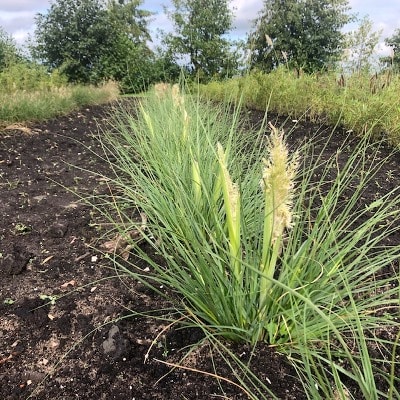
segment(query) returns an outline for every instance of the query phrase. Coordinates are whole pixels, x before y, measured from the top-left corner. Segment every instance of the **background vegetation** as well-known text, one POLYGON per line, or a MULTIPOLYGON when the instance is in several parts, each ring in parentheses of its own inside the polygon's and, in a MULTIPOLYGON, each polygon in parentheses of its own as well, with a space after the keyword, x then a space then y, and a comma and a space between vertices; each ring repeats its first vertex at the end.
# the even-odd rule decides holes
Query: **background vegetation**
MULTIPOLYGON (((142 8, 142 0, 59 0, 52 2, 46 13, 39 13, 36 17, 36 29, 25 54, 27 58, 47 67, 49 72, 57 69, 67 77, 68 82, 96 84, 110 79, 119 82, 121 89, 126 92, 138 92, 159 81, 176 81, 182 68, 191 78, 202 81, 239 75, 255 69, 269 72, 283 64, 298 72, 310 73, 337 70, 343 67, 343 57, 353 61, 345 72, 359 71, 370 67, 371 57, 381 32, 372 32, 372 24, 368 17, 359 20, 359 29, 343 35, 343 27, 357 18, 352 14, 347 0, 326 0, 317 2, 309 0, 289 0, 284 3, 276 0, 264 0, 264 5, 245 41, 235 42, 229 36, 232 26, 232 13, 229 0, 214 0, 206 2, 199 0, 182 1, 172 0, 172 8, 165 11, 173 26, 172 32, 160 32, 159 47, 155 48, 148 26, 152 13, 142 8)), ((0 31, 0 68, 22 58, 14 43, 4 31, 0 31)), ((386 43, 394 49, 393 56, 382 59, 383 65, 393 67, 398 64, 399 32, 392 37, 386 39, 386 43)))
POLYGON ((251 66, 256 67, 266 72, 270 71, 284 63, 298 72, 302 70, 308 72, 327 69, 340 59, 341 50, 344 42, 344 35, 340 30, 352 19, 348 13, 349 9, 347 0, 340 0, 336 1, 326 0, 315 1, 311 0, 300 1, 296 0, 285 1, 285 5, 279 0, 265 0, 264 6, 256 23, 255 29, 250 35, 248 44, 251 52, 251 66))
POLYGON ((110 81, 97 86, 69 85, 67 76, 54 68, 50 73, 46 67, 31 61, 21 55, 10 37, 4 34, 0 47, 2 56, 0 60, 0 126, 5 126, 12 123, 47 119, 60 114, 68 112, 83 105, 107 102, 117 98, 119 91, 118 85, 114 82, 110 81))
POLYGON ((298 76, 286 67, 282 66, 267 74, 256 70, 245 76, 225 81, 215 81, 201 87, 201 91, 206 97, 222 101, 244 102, 246 106, 261 110, 267 109, 272 112, 288 116, 296 120, 306 118, 315 122, 333 125, 340 124, 347 130, 360 135, 367 133, 374 135, 376 139, 381 138, 388 139, 393 145, 400 146, 400 102, 398 94, 400 87, 400 77, 389 70, 383 73, 370 75, 366 72, 358 73, 347 76, 333 72, 321 74, 302 74, 298 76))
MULTIPOLYGON (((257 344, 260 340, 279 347, 295 364, 310 398, 347 398, 346 379, 352 382, 365 399, 399 397, 394 356, 398 343, 364 335, 379 326, 398 331, 399 324, 390 312, 381 314, 374 311, 398 307, 398 275, 377 282, 376 273, 398 257, 399 248, 381 249, 379 241, 385 234, 398 234, 399 196, 396 191, 359 210, 357 204, 364 185, 380 165, 368 164, 369 143, 363 140, 333 182, 328 172, 336 169, 335 159, 306 161, 313 149, 303 149, 303 159, 289 157, 280 133, 273 126, 270 144, 244 142, 238 122, 239 114, 202 103, 198 97, 182 95, 179 86, 161 85, 140 103, 135 119, 128 113, 116 114, 114 131, 105 135, 105 145, 117 176, 112 183, 120 190, 108 206, 117 208, 119 221, 113 221, 121 236, 128 239, 135 228, 168 265, 159 264, 134 243, 130 246, 152 267, 153 275, 121 268, 157 291, 164 284, 185 300, 184 316, 190 315, 189 325, 201 321, 209 339, 217 342, 220 337, 257 344), (282 182, 271 182, 268 177, 287 174, 285 194, 275 194, 272 188, 280 189, 282 182), (298 164, 302 166, 297 198, 291 194, 298 164), (147 220, 138 224, 132 217, 132 207, 144 212, 147 220), (370 357, 368 345, 384 349, 377 360, 370 357), (387 392, 376 391, 376 376, 386 382, 387 392), (338 199, 351 188, 353 193, 344 206, 338 199), (360 222, 357 231, 347 230, 354 222, 360 222), (293 227, 290 215, 292 211, 298 217, 293 227), (322 181, 311 182, 317 171, 322 181), (280 164, 279 174, 270 171, 280 164)), ((227 37, 233 20, 226 0, 173 0, 174 9, 168 14, 176 30, 164 36, 159 49, 151 49, 148 27, 149 12, 140 8, 141 0, 60 0, 53 2, 47 13, 37 15, 35 34, 28 55, 22 53, 5 31, 0 31, 0 120, 5 123, 46 118, 85 104, 109 101, 121 92, 138 93, 159 81, 176 82, 182 68, 191 82, 202 83, 200 92, 211 99, 239 103, 264 110, 269 109, 296 119, 304 118, 331 124, 340 123, 356 133, 388 137, 393 144, 400 144, 399 58, 400 31, 386 41, 394 50, 374 74, 370 60, 379 36, 365 18, 357 31, 345 36, 340 31, 352 18, 347 0, 289 0, 285 2, 267 0, 246 42, 238 46, 227 37), (352 51, 341 64, 345 48, 352 51)))
MULTIPOLYGON (((346 0, 332 1, 288 0, 283 7, 278 0, 265 0, 263 7, 245 41, 235 42, 228 36, 233 24, 229 0, 191 1, 172 0, 172 9, 166 10, 173 26, 173 32, 161 32, 158 47, 154 46, 148 27, 151 12, 141 8, 142 0, 59 0, 53 2, 47 12, 37 15, 34 35, 27 49, 21 50, 4 30, 0 30, 0 80, 2 93, 13 93, 12 99, 20 99, 24 104, 28 92, 53 92, 70 85, 100 85, 111 80, 118 83, 121 93, 138 93, 158 82, 176 82, 182 70, 190 81, 210 84, 203 92, 222 100, 227 94, 236 101, 243 93, 246 104, 262 109, 268 104, 272 110, 298 118, 304 115, 314 120, 336 123, 340 120, 346 128, 361 133, 371 128, 374 133, 388 135, 394 143, 398 143, 399 127, 399 108, 397 96, 400 37, 399 30, 385 42, 393 48, 391 56, 382 58, 378 64, 374 52, 381 32, 374 32, 369 18, 365 17, 358 21, 359 27, 345 35, 341 30, 348 22, 356 20, 346 0), (26 91, 21 94, 15 95, 15 90, 26 91)), ((2 119, 24 119, 22 111, 11 111, 11 103, 2 106, 2 119)), ((25 118, 34 118, 34 112, 25 118)))
POLYGON ((233 15, 226 0, 211 0, 206 3, 196 0, 172 0, 174 10, 168 14, 175 27, 175 32, 164 35, 164 44, 174 59, 183 63, 187 71, 202 81, 218 77, 228 77, 237 72, 238 64, 237 57, 232 51, 232 44, 226 36, 232 26, 233 15))

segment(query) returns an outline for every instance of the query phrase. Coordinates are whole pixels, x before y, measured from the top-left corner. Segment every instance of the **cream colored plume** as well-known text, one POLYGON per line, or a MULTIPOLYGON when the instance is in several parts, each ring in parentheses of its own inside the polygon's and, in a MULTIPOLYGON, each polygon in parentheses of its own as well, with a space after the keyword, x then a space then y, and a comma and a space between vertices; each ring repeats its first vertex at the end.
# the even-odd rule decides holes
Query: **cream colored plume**
POLYGON ((271 133, 268 145, 269 155, 268 159, 263 159, 263 170, 262 179, 260 183, 265 194, 266 202, 266 214, 272 215, 271 238, 272 244, 283 234, 285 228, 288 229, 292 227, 292 217, 293 219, 292 209, 294 185, 294 181, 298 167, 298 158, 297 153, 289 159, 289 152, 283 137, 283 132, 281 132, 270 123, 271 133))

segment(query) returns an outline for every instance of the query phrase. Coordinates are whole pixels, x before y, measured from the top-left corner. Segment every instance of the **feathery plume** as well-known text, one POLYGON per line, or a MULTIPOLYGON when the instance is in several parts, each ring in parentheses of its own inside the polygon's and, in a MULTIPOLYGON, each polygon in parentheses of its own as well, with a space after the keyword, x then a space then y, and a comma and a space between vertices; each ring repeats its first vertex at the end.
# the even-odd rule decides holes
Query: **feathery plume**
POLYGON ((161 99, 166 97, 168 91, 170 86, 169 84, 161 82, 154 85, 154 90, 157 98, 161 99))
POLYGON ((175 106, 178 107, 183 107, 184 105, 184 97, 182 94, 181 96, 179 84, 173 84, 171 92, 173 101, 175 106))
POLYGON ((273 41, 271 37, 267 34, 265 34, 265 36, 268 46, 270 46, 272 49, 274 46, 273 41))
POLYGON ((218 159, 220 167, 220 171, 222 188, 224 201, 224 205, 228 230, 229 244, 233 273, 237 280, 240 281, 241 277, 240 264, 240 228, 241 230, 240 221, 240 192, 237 184, 233 183, 227 168, 226 160, 226 156, 222 146, 219 142, 217 146, 218 159))
POLYGON ((269 159, 263 159, 264 168, 262 178, 260 184, 265 194, 266 204, 266 213, 272 215, 271 243, 274 243, 283 233, 285 228, 288 229, 292 227, 292 209, 294 182, 298 167, 298 156, 294 155, 291 161, 289 158, 289 152, 281 132, 270 123, 271 133, 269 140, 269 159))

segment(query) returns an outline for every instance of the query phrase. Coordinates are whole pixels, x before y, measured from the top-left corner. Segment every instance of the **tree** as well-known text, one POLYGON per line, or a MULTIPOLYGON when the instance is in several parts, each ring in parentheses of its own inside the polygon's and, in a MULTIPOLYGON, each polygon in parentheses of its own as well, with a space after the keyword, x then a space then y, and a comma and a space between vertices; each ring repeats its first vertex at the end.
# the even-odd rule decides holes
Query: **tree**
POLYGON ((175 28, 175 32, 165 36, 164 41, 170 53, 176 62, 186 65, 190 72, 201 79, 205 79, 217 75, 225 73, 230 69, 235 69, 234 57, 230 50, 230 42, 225 36, 231 28, 233 16, 228 6, 228 0, 172 0, 174 10, 167 13, 175 28))
POLYGON ((248 44, 251 52, 251 65, 265 71, 269 71, 284 63, 298 71, 313 72, 327 68, 329 64, 339 59, 344 42, 344 36, 340 29, 352 19, 347 13, 349 9, 347 0, 264 0, 264 7, 255 23, 255 29, 249 36, 248 44))
POLYGON ((112 78, 120 81, 125 76, 137 76, 131 72, 136 72, 137 66, 141 66, 150 53, 145 41, 149 38, 146 26, 147 11, 139 10, 140 0, 111 0, 106 3, 102 0, 58 0, 52 4, 47 14, 38 14, 36 18, 36 28, 35 32, 36 44, 33 48, 33 54, 51 69, 58 68, 65 73, 71 82, 96 83, 102 80, 112 78))
POLYGON ((391 55, 388 57, 382 57, 381 60, 383 62, 389 67, 393 67, 397 70, 399 70, 400 68, 400 28, 395 31, 395 33, 390 37, 385 39, 385 44, 391 48, 391 55))
POLYGON ((109 0, 107 10, 108 8, 110 19, 110 23, 114 25, 122 33, 126 34, 135 44, 140 45, 151 39, 147 26, 147 18, 151 16, 151 12, 138 8, 142 4, 142 0, 109 0))
POLYGON ((17 47, 12 37, 5 32, 1 26, 0 28, 0 72, 21 58, 17 49, 17 47))
POLYGON ((177 64, 173 58, 171 53, 166 49, 159 45, 155 50, 153 68, 153 77, 155 82, 167 82, 174 83, 178 81, 180 77, 181 73, 181 67, 177 64))
POLYGON ((154 54, 148 47, 147 42, 152 41, 147 28, 147 18, 151 16, 150 12, 139 8, 143 0, 109 0, 107 7, 110 24, 114 33, 114 44, 105 55, 101 58, 101 65, 103 69, 103 76, 111 77, 119 82, 122 90, 125 92, 136 92, 142 90, 150 84, 154 79, 153 72, 154 54))
POLYGON ((360 20, 358 29, 350 32, 346 35, 346 51, 344 63, 346 68, 351 70, 353 72, 357 72, 359 73, 363 71, 370 72, 371 64, 371 58, 379 41, 382 31, 374 32, 373 29, 373 24, 369 17, 366 16, 360 20))
POLYGON ((107 13, 98 0, 60 0, 52 3, 50 9, 47 14, 37 14, 36 19, 35 39, 36 43, 32 53, 51 69, 58 68, 63 71, 72 82, 89 82, 93 81, 100 66, 101 57, 111 46, 110 28, 108 21, 107 13))

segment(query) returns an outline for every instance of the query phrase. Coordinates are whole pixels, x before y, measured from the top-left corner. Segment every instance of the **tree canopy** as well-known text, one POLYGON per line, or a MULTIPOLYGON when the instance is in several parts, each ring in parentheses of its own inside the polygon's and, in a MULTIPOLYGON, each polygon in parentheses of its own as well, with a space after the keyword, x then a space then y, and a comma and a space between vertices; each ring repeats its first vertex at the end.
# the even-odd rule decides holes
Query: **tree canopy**
POLYGON ((387 57, 383 57, 381 60, 387 64, 387 65, 392 67, 396 69, 397 71, 400 70, 400 28, 398 28, 391 37, 385 39, 385 44, 390 47, 391 47, 392 51, 392 52, 391 56, 387 57))
POLYGON ((20 58, 19 52, 15 43, 11 36, 6 33, 2 27, 0 27, 0 72, 14 62, 20 58))
POLYGON ((346 51, 344 62, 346 68, 352 72, 370 72, 371 66, 371 58, 379 41, 382 31, 373 31, 373 23, 369 17, 365 15, 359 22, 358 28, 346 34, 346 51))
POLYGON ((311 72, 324 69, 332 62, 336 61, 340 56, 344 43, 344 36, 340 29, 352 19, 347 13, 349 9, 348 0, 264 0, 264 6, 258 18, 255 22, 255 30, 250 33, 248 43, 251 54, 251 65, 265 71, 269 71, 275 68, 280 64, 285 64, 299 71, 301 69, 307 72, 311 72))
POLYGON ((145 42, 150 38, 147 28, 147 18, 151 13, 139 9, 142 0, 111 0, 107 2, 100 0, 58 0, 51 4, 50 8, 46 14, 37 14, 35 36, 36 43, 33 47, 33 54, 46 65, 52 69, 57 68, 64 72, 71 82, 95 83, 105 79, 116 79, 122 82, 124 78, 136 81, 133 85, 143 84, 143 77, 137 75, 152 55, 145 42))
POLYGON ((165 36, 164 42, 175 61, 185 65, 192 74, 200 78, 210 77, 226 73, 230 69, 235 69, 234 57, 230 49, 231 43, 225 35, 231 30, 233 16, 232 11, 229 9, 227 0, 171 0, 174 7, 173 11, 166 11, 173 24, 176 31, 165 36))

